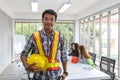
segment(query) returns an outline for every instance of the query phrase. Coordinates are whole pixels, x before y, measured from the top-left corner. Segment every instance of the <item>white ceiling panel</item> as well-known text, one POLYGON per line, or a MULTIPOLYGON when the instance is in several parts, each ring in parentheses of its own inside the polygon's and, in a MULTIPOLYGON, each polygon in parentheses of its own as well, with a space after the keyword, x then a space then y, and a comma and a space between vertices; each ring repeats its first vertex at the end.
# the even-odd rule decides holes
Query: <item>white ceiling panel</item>
MULTIPOLYGON (((62 14, 76 14, 86 9, 100 1, 102 0, 38 0, 39 6, 39 10, 38 12, 40 13, 44 11, 46 9, 54 9, 55 11, 59 11, 58 10, 64 2, 68 2, 70 1, 72 5, 67 9, 69 10, 67 10, 62 14)), ((31 0, 0 0, 0 8, 8 12, 13 13, 23 12, 23 13, 27 12, 32 13, 31 6, 31 0)))
MULTIPOLYGON (((90 10, 92 6, 93 7, 96 7, 99 3, 106 1, 106 2, 110 0, 38 0, 39 6, 37 14, 41 14, 45 9, 52 9, 56 11, 57 12, 60 7, 61 7, 63 3, 71 1, 69 2, 71 2, 71 6, 63 13, 60 14, 62 15, 68 15, 66 14, 70 15, 74 15, 82 13, 87 10, 90 10), (96 6, 94 6, 95 4, 96 6)), ((0 9, 1 9, 9 15, 12 16, 19 14, 18 15, 22 14, 26 15, 24 14, 28 15, 26 14, 32 14, 36 15, 36 13, 32 12, 31 5, 31 0, 0 0, 0 9)), ((114 0, 111 0, 111 1, 112 2, 114 2, 114 0)), ((117 0, 119 1, 120 1, 120 0, 117 0)))

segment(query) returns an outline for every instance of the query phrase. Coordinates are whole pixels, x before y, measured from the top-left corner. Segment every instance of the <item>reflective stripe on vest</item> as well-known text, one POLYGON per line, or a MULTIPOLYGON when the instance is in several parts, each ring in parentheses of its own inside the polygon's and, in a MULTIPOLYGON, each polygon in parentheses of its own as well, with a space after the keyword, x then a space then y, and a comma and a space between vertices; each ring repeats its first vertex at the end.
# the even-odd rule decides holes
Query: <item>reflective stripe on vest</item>
POLYGON ((57 56, 58 47, 59 43, 60 33, 56 31, 55 30, 53 40, 51 44, 52 44, 50 51, 50 53, 49 60, 46 56, 45 51, 43 46, 41 37, 40 32, 34 32, 33 35, 35 41, 37 46, 38 51, 40 55, 41 56, 46 57, 47 61, 46 68, 48 70, 56 70, 60 69, 60 64, 56 58, 57 56))

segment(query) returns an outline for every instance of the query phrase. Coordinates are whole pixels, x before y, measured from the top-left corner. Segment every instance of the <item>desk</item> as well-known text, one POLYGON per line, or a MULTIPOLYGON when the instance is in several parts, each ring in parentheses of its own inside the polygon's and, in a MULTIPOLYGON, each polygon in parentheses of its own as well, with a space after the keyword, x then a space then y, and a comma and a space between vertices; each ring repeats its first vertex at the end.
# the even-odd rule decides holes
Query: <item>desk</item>
POLYGON ((95 80, 106 79, 110 79, 110 76, 102 72, 101 71, 94 68, 89 65, 80 63, 75 64, 69 63, 68 62, 67 69, 68 73, 69 73, 65 80, 95 80))

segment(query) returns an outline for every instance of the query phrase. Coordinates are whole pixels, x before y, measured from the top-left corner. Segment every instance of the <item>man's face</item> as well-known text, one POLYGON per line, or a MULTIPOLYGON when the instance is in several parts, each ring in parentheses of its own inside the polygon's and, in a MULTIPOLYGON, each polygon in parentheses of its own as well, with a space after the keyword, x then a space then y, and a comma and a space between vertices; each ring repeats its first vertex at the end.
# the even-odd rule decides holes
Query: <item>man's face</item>
POLYGON ((51 30, 53 27, 55 23, 55 16, 51 14, 45 14, 42 21, 43 21, 43 25, 45 30, 51 30))

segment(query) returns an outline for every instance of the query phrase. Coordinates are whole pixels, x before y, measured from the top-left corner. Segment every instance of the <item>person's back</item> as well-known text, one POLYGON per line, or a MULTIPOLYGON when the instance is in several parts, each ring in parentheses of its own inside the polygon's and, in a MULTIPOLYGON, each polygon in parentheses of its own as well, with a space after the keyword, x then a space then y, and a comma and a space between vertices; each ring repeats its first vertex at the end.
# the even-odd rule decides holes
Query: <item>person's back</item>
POLYGON ((94 64, 91 58, 91 57, 88 52, 84 46, 85 45, 80 45, 79 48, 80 57, 79 58, 79 62, 82 63, 88 64, 94 67, 94 64))

